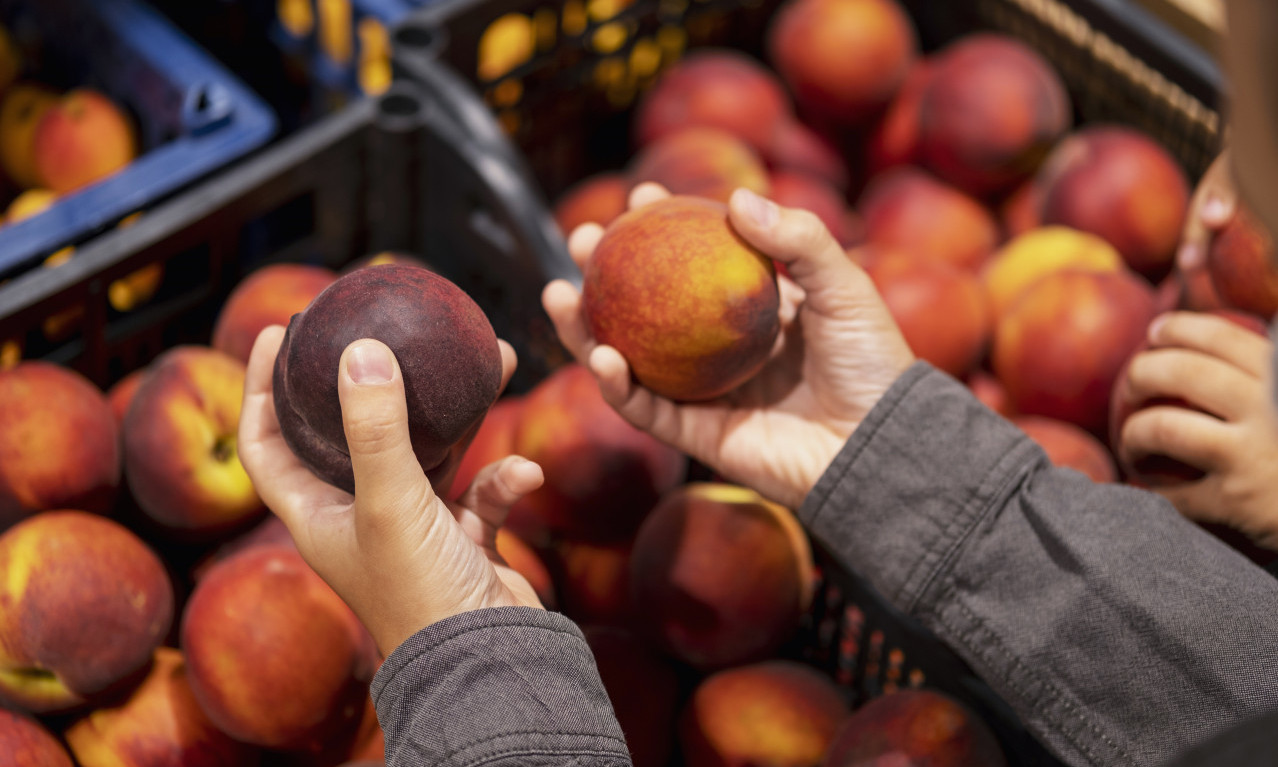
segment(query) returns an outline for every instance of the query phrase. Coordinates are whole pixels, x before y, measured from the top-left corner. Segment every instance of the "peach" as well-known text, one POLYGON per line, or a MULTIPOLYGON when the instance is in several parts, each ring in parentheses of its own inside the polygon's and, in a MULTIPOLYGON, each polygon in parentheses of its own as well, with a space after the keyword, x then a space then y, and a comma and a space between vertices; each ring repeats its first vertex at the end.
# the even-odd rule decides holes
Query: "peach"
POLYGON ((644 522, 635 539, 630 571, 632 603, 637 615, 643 616, 643 628, 662 649, 699 669, 714 669, 761 659, 776 651, 795 631, 813 593, 813 565, 806 537, 791 513, 745 488, 722 484, 700 483, 685 486, 665 496, 644 522))
POLYGON ((19 523, 0 536, 0 605, 4 606, 0 629, 0 701, 38 714, 71 710, 103 694, 143 670, 170 627, 174 608, 173 589, 160 560, 139 538, 114 521, 79 511, 48 511, 19 523))
POLYGON ((31 218, 48 209, 59 198, 56 193, 46 189, 32 188, 21 193, 11 201, 5 212, 4 220, 5 224, 13 224, 31 218))
POLYGON ((182 653, 170 648, 158 648, 151 669, 141 684, 120 704, 97 709, 71 725, 64 735, 80 767, 149 767, 162 764, 174 767, 238 767, 255 763, 257 758, 250 748, 233 740, 211 723, 192 694, 182 653))
POLYGON ((911 69, 901 88, 883 116, 872 130, 866 142, 867 171, 872 176, 898 166, 915 164, 918 160, 920 120, 920 111, 923 95, 931 78, 932 66, 928 60, 919 60, 911 69))
POLYGON ((12 767, 73 767, 72 760, 58 740, 37 721, 21 714, 0 708, 0 752, 6 755, 6 763, 12 767))
POLYGON ((106 514, 111 508, 122 475, 118 431, 111 409, 101 391, 78 373, 47 362, 27 361, 0 372, 0 529, 38 511, 56 508, 74 508, 106 514))
POLYGON ((244 364, 228 355, 207 347, 185 346, 172 349, 156 360, 139 386, 122 426, 126 474, 131 492, 144 513, 163 528, 177 535, 197 538, 220 534, 257 518, 264 508, 237 455, 236 440, 244 382, 244 364))
POLYGON ((572 541, 560 541, 555 544, 553 559, 557 575, 556 579, 564 613, 576 622, 609 625, 627 625, 631 617, 629 601, 629 571, 632 546, 630 542, 614 544, 594 544, 572 541))
POLYGON ((767 172, 759 156, 743 141, 730 133, 715 128, 693 127, 670 133, 645 147, 631 162, 627 174, 632 186, 647 182, 659 183, 674 195, 691 195, 726 203, 733 192, 740 186, 765 196, 770 191, 767 172))
POLYGON ((970 375, 967 381, 967 385, 975 397, 993 411, 1007 418, 1014 418, 1016 413, 1007 390, 999 380, 983 370, 977 370, 970 375))
POLYGON ((1038 53, 1014 38, 982 33, 966 37, 950 45, 935 60, 935 67, 920 104, 919 154, 924 164, 943 179, 976 196, 986 196, 1008 191, 1034 173, 1047 154, 1068 129, 1072 119, 1070 100, 1059 77, 1038 53))
POLYGON ((77 89, 66 94, 45 112, 35 130, 32 147, 35 176, 39 179, 40 185, 59 193, 70 192, 107 177, 128 165, 137 156, 137 141, 134 130, 126 114, 104 95, 89 89, 77 89))
POLYGON ((37 129, 46 111, 58 101, 58 96, 52 91, 41 85, 30 83, 19 83, 6 92, 0 105, 0 163, 11 180, 19 187, 26 189, 41 186, 40 179, 36 172, 34 160, 34 141, 37 129))
POLYGON ((1211 311, 1225 308, 1225 304, 1217 292, 1213 282, 1210 269, 1204 265, 1188 270, 1174 269, 1172 277, 1178 280, 1180 284, 1178 308, 1194 311, 1211 311))
POLYGON ((618 216, 626 211, 630 186, 629 180, 622 173, 602 173, 585 179, 563 193, 555 204, 553 216, 566 238, 579 226, 586 223, 596 223, 605 227, 618 216))
POLYGON ((996 318, 1002 317, 1027 289, 1046 276, 1066 269, 1105 272, 1116 272, 1123 269, 1122 256, 1100 237, 1059 226, 1052 226, 1033 230, 1010 241, 997 252, 983 270, 982 279, 996 318))
POLYGON ((502 371, 500 350, 492 326, 475 301, 451 281, 423 268, 394 264, 360 269, 342 276, 290 321, 274 368, 274 398, 282 435, 295 454, 318 477, 348 492, 354 492, 354 481, 337 390, 339 362, 346 347, 358 339, 373 338, 387 345, 397 358, 407 397, 412 448, 432 482, 450 479, 462 453, 500 392, 502 371))
POLYGON ((272 514, 245 532, 219 545, 205 556, 196 562, 191 572, 191 579, 194 583, 202 580, 209 570, 218 563, 249 549, 270 546, 296 547, 292 537, 282 520, 272 514))
POLYGON ((963 704, 940 692, 920 689, 898 691, 872 700, 856 711, 839 732, 826 756, 823 767, 857 767, 870 764, 923 765, 930 767, 1004 767, 1007 763, 996 738, 984 723, 963 704))
POLYGON ((1092 126, 1081 130, 1060 143, 1041 167, 1036 182, 1041 192, 1041 215, 1044 223, 1062 225, 1101 236, 1118 250, 1130 268, 1156 281, 1169 271, 1182 234, 1191 192, 1183 170, 1167 150, 1147 135, 1129 128, 1114 126, 1092 126))
POLYGON ((696 688, 680 720, 680 738, 687 767, 723 767, 766 764, 772 767, 805 767, 818 764, 841 726, 849 717, 850 709, 842 691, 831 679, 811 667, 787 660, 772 661, 722 671, 707 678, 696 688))
POLYGON ((1000 207, 1000 215, 1004 231, 1008 239, 1013 239, 1043 226, 1041 211, 1042 203, 1042 192, 1034 181, 1030 180, 1024 183, 1008 196, 1000 207))
POLYGON ((496 531, 496 551, 506 562, 509 567, 527 579, 544 606, 549 609, 554 609, 557 605, 553 581, 546 566, 536 552, 527 544, 507 529, 503 528, 496 531))
POLYGON ((858 125, 887 105, 902 85, 917 55, 917 39, 909 16, 895 0, 791 0, 779 7, 768 31, 766 44, 771 60, 801 107, 820 119, 842 125, 858 125))
POLYGON ((693 126, 714 128, 728 132, 745 142, 757 152, 764 153, 771 147, 781 124, 792 119, 788 96, 782 84, 770 70, 740 52, 726 49, 699 49, 689 54, 664 73, 658 81, 641 99, 635 111, 634 134, 636 143, 642 147, 687 127, 693 126))
POLYGON ((817 177, 789 171, 776 171, 771 174, 771 199, 783 206, 807 210, 818 216, 838 242, 846 247, 854 244, 861 239, 863 226, 856 215, 849 209, 840 193, 825 181, 817 177))
POLYGON ((125 417, 139 387, 147 372, 147 368, 142 368, 131 373, 121 379, 108 390, 107 399, 118 428, 122 429, 125 417))
POLYGON ((1153 315, 1154 299, 1149 284, 1128 272, 1094 272, 1067 270, 1047 275, 1028 288, 997 322, 992 357, 994 372, 1005 385, 1017 410, 1025 415, 1042 415, 1067 421, 1098 435, 1103 434, 1107 422, 1110 393, 1123 363, 1142 340, 1153 315))
POLYGON ((976 276, 947 264, 909 256, 897 255, 879 259, 867 271, 914 353, 950 375, 961 378, 981 360, 992 331, 991 313, 986 296, 976 276))
POLYGON ((950 186, 917 169, 901 167, 873 180, 861 197, 859 207, 865 221, 867 241, 904 250, 921 257, 972 270, 981 266, 999 244, 999 231, 993 216, 978 202, 950 186))
POLYGON ((1248 210, 1240 209, 1224 230, 1217 235, 1209 249, 1208 266, 1212 285, 1221 300, 1230 307, 1265 317, 1273 317, 1278 311, 1278 262, 1271 237, 1248 210))
POLYGON ((771 146, 763 151, 763 157, 773 170, 799 173, 821 179, 842 193, 850 184, 850 174, 841 152, 829 138, 797 120, 784 121, 779 127, 771 146))
POLYGON ((287 325, 292 316, 304 310, 316 296, 337 279, 337 275, 327 268, 302 264, 276 264, 263 267, 250 274, 233 289, 219 313, 213 330, 212 346, 246 364, 255 341, 260 332, 269 325, 287 325))
POLYGON ((526 395, 522 413, 513 435, 512 451, 542 466, 545 484, 514 507, 508 524, 532 545, 543 545, 550 534, 605 543, 629 538, 658 499, 684 479, 687 459, 677 451, 629 424, 606 403, 591 372, 573 363, 557 370, 526 395))
POLYGON ((194 590, 184 612, 180 643, 186 657, 189 683, 203 710, 217 727, 238 740, 263 747, 315 752, 334 740, 348 738, 359 723, 373 670, 363 627, 338 596, 308 567, 296 550, 278 545, 249 549, 214 566, 194 590))
POLYGON ((582 631, 594 656, 599 673, 627 742, 635 767, 665 767, 669 764, 673 744, 678 698, 678 677, 670 662, 655 654, 633 635, 620 628, 589 626, 582 631))
POLYGON ((779 293, 772 261, 739 238, 728 223, 726 205, 712 201, 678 195, 622 215, 606 230, 584 272, 583 309, 595 339, 612 346, 625 357, 638 381, 658 394, 677 400, 707 400, 726 394, 754 376, 767 361, 779 331, 779 293))
POLYGON ((1117 480, 1117 473, 1112 456, 1104 445, 1090 434, 1075 425, 1053 419, 1036 416, 1021 416, 1012 421, 1044 450, 1054 466, 1076 469, 1098 483, 1113 482, 1117 480))
POLYGON ((452 499, 457 499, 468 489, 478 472, 486 466, 513 454, 514 433, 523 411, 523 397, 509 396, 497 401, 488 412, 461 459, 447 496, 452 499))

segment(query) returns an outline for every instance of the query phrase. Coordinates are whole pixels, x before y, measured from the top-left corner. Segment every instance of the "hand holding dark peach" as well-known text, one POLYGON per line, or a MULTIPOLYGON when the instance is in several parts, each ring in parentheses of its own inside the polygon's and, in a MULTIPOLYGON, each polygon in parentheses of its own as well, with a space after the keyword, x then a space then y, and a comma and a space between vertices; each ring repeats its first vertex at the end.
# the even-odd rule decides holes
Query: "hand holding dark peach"
POLYGON ((1270 386, 1273 345, 1267 338, 1228 319, 1204 313, 1173 313, 1155 322, 1150 329, 1150 349, 1134 357, 1115 394, 1131 405, 1152 404, 1131 414, 1122 426, 1116 450, 1125 467, 1140 466, 1152 456, 1178 462, 1189 469, 1167 473, 1151 488, 1168 499, 1185 516, 1200 523, 1219 524, 1238 530, 1259 545, 1278 552, 1278 433, 1270 386))
MULTIPOLYGON (((284 521, 304 558, 356 613, 386 655, 421 628, 461 612, 492 606, 541 606, 531 586, 496 554, 496 534, 511 504, 543 482, 539 466, 512 456, 484 468, 457 504, 447 504, 436 495, 412 447, 402 369, 387 345, 366 339, 351 343, 340 357, 337 387, 356 489, 354 496, 318 478, 291 452, 280 431, 272 388, 272 373, 285 331, 274 325, 260 334, 249 362, 239 440, 242 460, 266 504, 284 521)), ((502 387, 514 371, 514 351, 501 342, 502 387)))
MULTIPOLYGON (((615 348, 598 343, 590 331, 581 294, 565 280, 550 283, 543 294, 543 303, 566 347, 598 377, 604 397, 630 422, 716 469, 723 477, 751 487, 787 507, 797 507, 864 417, 915 358, 864 271, 850 260, 818 218, 807 212, 782 208, 745 190, 736 191, 727 212, 732 229, 750 246, 786 265, 793 280, 780 277, 779 335, 762 370, 738 387, 711 400, 679 404, 633 382, 629 364, 615 348)), ((605 230, 585 224, 570 237, 570 251, 580 267, 586 268, 605 230)), ((666 198, 666 192, 655 185, 641 185, 631 196, 632 210, 666 198)))

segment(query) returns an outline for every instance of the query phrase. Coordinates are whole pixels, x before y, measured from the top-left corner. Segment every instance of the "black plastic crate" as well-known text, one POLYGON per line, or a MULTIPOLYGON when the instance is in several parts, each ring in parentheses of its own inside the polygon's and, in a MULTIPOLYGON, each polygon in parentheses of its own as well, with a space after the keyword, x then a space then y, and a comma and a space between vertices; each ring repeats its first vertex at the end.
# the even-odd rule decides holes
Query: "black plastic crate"
POLYGON ((230 290, 249 271, 267 263, 289 261, 340 267, 370 254, 390 250, 413 253, 466 290, 487 312, 498 334, 515 345, 521 365, 511 388, 520 391, 565 358, 540 304, 540 289, 548 280, 576 273, 553 221, 525 172, 512 162, 493 162, 490 153, 456 124, 446 109, 415 86, 401 82, 377 99, 366 99, 290 137, 255 158, 148 212, 132 227, 102 235, 61 268, 34 270, 0 286, 0 339, 25 339, 27 355, 69 365, 104 387, 178 343, 208 343, 216 316, 230 290), (145 307, 125 314, 112 309, 106 293, 111 282, 151 264, 163 264, 165 278, 156 296, 145 307), (40 332, 46 319, 75 308, 83 312, 75 336, 54 346, 40 332))
MULTIPOLYGON (((782 0, 635 0, 631 3, 572 0, 445 0, 419 12, 393 32, 396 71, 433 91, 454 92, 457 84, 435 62, 446 61, 491 113, 469 109, 455 116, 477 136, 485 135, 495 118, 525 157, 546 193, 553 196, 590 174, 623 167, 633 150, 629 128, 635 99, 690 47, 728 46, 766 60, 763 50, 768 23, 782 0), (498 23, 530 34, 529 57, 495 70, 481 55, 485 34, 498 23)), ((1195 179, 1218 154, 1222 127, 1217 105, 1223 77, 1213 58, 1144 10, 1122 0, 965 0, 961 2, 901 0, 914 18, 924 52, 934 51, 967 32, 992 29, 1020 38, 1044 55, 1060 73, 1070 91, 1078 123, 1117 122, 1141 128, 1167 146, 1195 179)), ((897 688, 926 685, 956 696, 990 723, 1013 765, 1056 765, 1060 764, 1027 732, 1010 707, 951 650, 918 623, 896 610, 854 573, 843 570, 829 554, 819 554, 824 578, 811 612, 788 652, 830 672, 856 704, 897 688)), ((505 152, 508 144, 496 140, 493 153, 505 152)))

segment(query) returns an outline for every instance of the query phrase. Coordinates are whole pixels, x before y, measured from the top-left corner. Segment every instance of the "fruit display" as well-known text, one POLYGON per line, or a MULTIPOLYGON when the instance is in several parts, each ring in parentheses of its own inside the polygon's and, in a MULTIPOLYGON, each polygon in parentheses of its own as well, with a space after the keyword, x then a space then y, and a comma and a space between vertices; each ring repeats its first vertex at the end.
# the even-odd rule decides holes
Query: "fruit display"
MULTIPOLYGON (((580 624, 637 765, 983 765, 1014 763, 994 724, 882 646, 854 673, 895 673, 873 698, 826 663, 864 637, 817 632, 829 575, 792 511, 710 475, 704 466, 629 424, 607 403, 587 368, 567 361, 527 387, 505 392, 498 336, 475 298, 413 254, 370 249, 338 262, 271 263, 247 274, 208 317, 213 332, 199 344, 156 350, 114 372, 105 393, 66 367, 31 360, 0 371, 0 604, 16 606, 0 618, 0 746, 40 764, 313 767, 383 764, 385 746, 368 690, 382 659, 357 617, 302 559, 282 522, 266 510, 238 458, 237 432, 246 362, 257 334, 270 324, 289 328, 274 369, 273 402, 286 442, 313 472, 343 490, 354 489, 337 391, 338 362, 350 341, 376 337, 394 350, 406 384, 414 452, 441 496, 457 503, 482 468, 512 453, 540 464, 546 483, 515 505, 494 546, 544 603, 580 624), (815 657, 797 642, 835 643, 815 657)), ((786 0, 760 32, 759 58, 735 49, 693 46, 638 89, 627 121, 630 156, 565 184, 552 213, 564 236, 589 222, 604 230, 582 277, 582 314, 596 337, 623 352, 637 381, 674 400, 697 403, 730 394, 767 364, 782 331, 778 314, 790 277, 733 231, 725 203, 739 186, 816 215, 872 280, 916 355, 969 386, 974 396, 1024 431, 1052 462, 1099 482, 1140 482, 1160 466, 1125 466, 1115 459, 1116 385, 1156 314, 1167 309, 1278 311, 1278 277, 1266 268, 1273 246, 1244 211, 1213 243, 1204 269, 1187 275, 1172 263, 1193 180, 1154 139, 1121 125, 1076 125, 1070 93, 1046 57, 1015 38, 982 31, 929 50, 899 0, 786 0), (664 185, 673 197, 630 212, 628 194, 645 181, 664 185)), ((8 75, 0 44, 0 164, 13 190, 12 222, 128 161, 137 146, 126 117, 93 91, 58 92, 8 75)))

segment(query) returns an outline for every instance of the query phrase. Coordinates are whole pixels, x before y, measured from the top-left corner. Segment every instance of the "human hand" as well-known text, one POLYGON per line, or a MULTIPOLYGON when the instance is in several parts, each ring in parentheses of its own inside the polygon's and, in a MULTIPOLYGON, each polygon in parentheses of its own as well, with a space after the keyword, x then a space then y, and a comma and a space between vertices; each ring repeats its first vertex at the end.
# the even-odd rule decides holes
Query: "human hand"
POLYGON ((1146 456, 1165 455, 1201 471, 1203 476, 1151 487, 1166 498, 1186 517, 1198 522, 1224 525, 1243 533, 1258 545, 1278 552, 1278 425, 1270 395, 1272 342, 1223 318, 1209 314, 1177 312, 1156 320, 1150 330, 1151 349, 1134 357, 1122 388, 1124 400, 1134 405, 1155 398, 1181 399, 1197 410, 1167 405, 1150 406, 1131 415, 1122 428, 1117 453, 1128 466, 1146 456))
MULTIPOLYGON (((264 502, 283 520, 305 560, 356 613, 385 655, 423 627, 462 612, 494 606, 542 607, 531 586, 496 554, 496 534, 512 504, 541 485, 543 473, 535 463, 513 456, 484 468, 458 501, 450 506, 436 495, 411 448, 402 375, 391 351, 378 341, 358 340, 345 349, 339 367, 339 392, 346 435, 354 471, 356 491, 355 497, 317 478, 296 458, 282 437, 274 408, 272 374, 285 329, 274 325, 260 333, 249 360, 238 440, 240 458, 264 502)), ((515 369, 514 351, 502 341, 503 388, 515 369)))
POLYGON ((1206 261, 1213 237, 1225 228, 1236 212, 1238 199, 1230 168, 1230 156, 1225 152, 1218 157, 1203 175, 1191 199, 1177 256, 1177 266, 1182 272, 1187 274, 1206 267, 1206 261))
MULTIPOLYGON (((705 402, 675 403, 633 382, 627 362, 616 349, 596 343, 584 318, 580 293, 566 280, 553 281, 543 291, 543 303, 563 343, 598 379, 603 396, 626 420, 697 459, 731 481, 741 483, 790 508, 797 508, 867 413, 915 358, 866 273, 848 257, 817 217, 805 211, 782 208, 745 190, 737 190, 730 202, 729 219, 736 232, 762 252, 787 266, 791 279, 779 276, 781 333, 768 363, 755 377, 723 397, 705 402)), ((570 236, 569 249, 578 266, 584 269, 604 231, 597 224, 579 226, 570 236)), ((642 207, 669 195, 656 184, 643 184, 631 193, 630 208, 642 207)))

